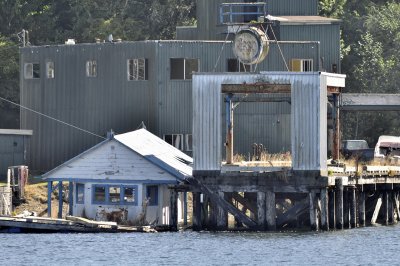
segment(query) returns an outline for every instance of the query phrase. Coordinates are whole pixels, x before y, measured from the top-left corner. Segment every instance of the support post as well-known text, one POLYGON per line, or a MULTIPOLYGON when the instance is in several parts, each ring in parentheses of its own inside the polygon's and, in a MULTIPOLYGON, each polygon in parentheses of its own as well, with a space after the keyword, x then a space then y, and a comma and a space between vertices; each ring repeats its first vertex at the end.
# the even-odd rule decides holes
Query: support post
POLYGON ((361 191, 359 195, 359 225, 365 227, 366 225, 366 214, 365 195, 365 191, 361 191))
POLYGON ((357 218, 356 206, 357 202, 356 201, 356 190, 355 186, 351 186, 353 187, 349 187, 349 191, 350 209, 350 224, 351 228, 355 228, 357 224, 357 221, 356 216, 357 218))
POLYGON ((388 193, 389 193, 386 189, 383 194, 383 223, 384 225, 388 225, 389 223, 389 197, 388 193))
POLYGON ((63 191, 63 188, 62 181, 59 181, 58 184, 59 196, 58 194, 59 198, 58 196, 59 203, 58 210, 58 218, 61 219, 62 217, 63 201, 62 195, 63 191))
POLYGON ((328 231, 329 229, 329 199, 328 190, 327 188, 323 188, 320 192, 321 204, 321 229, 324 230, 328 231))
POLYGON ((193 230, 198 231, 202 230, 201 207, 202 209, 200 197, 201 193, 197 192, 193 192, 193 230))
POLYGON ((260 229, 261 230, 265 230, 266 228, 266 196, 265 192, 257 192, 257 218, 258 226, 260 229))
POLYGON ((53 187, 53 181, 49 181, 48 183, 47 192, 47 206, 48 204, 47 209, 48 217, 52 218, 52 213, 51 198, 53 187))
POLYGON ((329 198, 328 202, 329 206, 329 228, 331 229, 335 229, 336 220, 335 217, 335 193, 334 189, 330 189, 329 192, 329 198))
POLYGON ((316 193, 314 192, 310 192, 309 195, 309 206, 310 218, 310 222, 311 230, 316 231, 320 230, 319 229, 318 218, 317 208, 317 204, 316 193))
POLYGON ((340 132, 339 105, 339 94, 335 93, 333 95, 333 105, 332 112, 334 129, 333 132, 333 146, 332 155, 334 160, 339 160, 340 148, 340 132))
POLYGON ((389 224, 393 224, 395 222, 394 213, 393 195, 393 194, 392 190, 391 192, 390 190, 388 193, 388 216, 389 214, 388 220, 389 224))
POLYGON ((68 213, 71 217, 73 214, 73 201, 74 201, 73 197, 73 193, 74 183, 71 181, 69 181, 69 193, 68 197, 69 207, 69 211, 68 213))
POLYGON ((276 230, 276 208, 275 197, 275 193, 271 191, 267 191, 266 194, 266 213, 267 229, 271 231, 276 230))
POLYGON ((228 164, 232 164, 233 162, 233 111, 233 104, 232 100, 233 94, 229 94, 225 97, 226 107, 226 119, 227 127, 226 144, 225 142, 226 148, 226 163, 228 164))
POLYGON ((210 208, 209 209, 209 218, 206 225, 208 229, 215 230, 217 229, 217 219, 218 207, 217 203, 210 199, 209 204, 210 208))
POLYGON ((177 230, 178 211, 178 205, 177 203, 178 199, 178 195, 176 191, 174 189, 170 189, 170 208, 169 225, 171 230, 177 230))
POLYGON ((398 192, 394 192, 393 194, 393 198, 394 210, 396 214, 397 219, 395 221, 396 223, 399 219, 400 221, 400 212, 399 205, 398 196, 398 192))
POLYGON ((188 224, 188 218, 187 220, 188 212, 188 204, 187 193, 189 193, 185 191, 184 193, 183 191, 183 223, 186 227, 188 224))
POLYGON ((349 229, 350 225, 350 218, 349 213, 350 215, 350 210, 349 205, 350 207, 349 201, 350 197, 349 196, 349 191, 348 187, 344 187, 343 196, 343 221, 344 227, 345 229, 349 229))
POLYGON ((337 178, 335 181, 335 185, 336 189, 335 194, 336 217, 336 229, 338 229, 340 230, 344 228, 343 219, 343 182, 342 178, 337 178))
MULTIPOLYGON (((217 229, 220 230, 227 230, 228 226, 228 212, 223 208, 219 205, 217 207, 217 229)), ((224 192, 220 191, 218 193, 220 197, 225 199, 225 197, 224 192)))

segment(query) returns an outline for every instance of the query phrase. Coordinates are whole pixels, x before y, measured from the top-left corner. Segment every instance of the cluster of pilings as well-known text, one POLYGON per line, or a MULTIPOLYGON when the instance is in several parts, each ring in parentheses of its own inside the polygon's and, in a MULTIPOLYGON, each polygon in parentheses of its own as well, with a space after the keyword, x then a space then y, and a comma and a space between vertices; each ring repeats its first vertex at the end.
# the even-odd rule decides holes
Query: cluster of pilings
POLYGON ((387 225, 400 221, 399 200, 399 188, 393 185, 383 184, 355 185, 347 183, 347 178, 337 177, 334 185, 320 188, 310 188, 307 192, 287 193, 278 193, 267 189, 262 191, 237 193, 239 192, 209 191, 193 192, 193 230, 231 230, 240 229, 268 231, 281 230, 287 228, 298 229, 311 228, 311 230, 340 230, 379 223, 387 225), (234 225, 228 225, 228 213, 234 217, 234 225), (289 202, 288 206, 282 207, 283 202, 289 202), (234 204, 239 202, 240 208, 234 204))

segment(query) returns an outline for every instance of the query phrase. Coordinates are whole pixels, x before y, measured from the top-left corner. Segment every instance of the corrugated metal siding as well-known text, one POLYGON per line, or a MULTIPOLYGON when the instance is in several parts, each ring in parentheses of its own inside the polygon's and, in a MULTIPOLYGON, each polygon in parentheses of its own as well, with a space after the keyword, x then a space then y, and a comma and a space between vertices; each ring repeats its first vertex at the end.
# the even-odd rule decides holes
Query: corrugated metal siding
MULTIPOLYGON (((265 0, 267 7, 267 13, 274 16, 281 16, 288 15, 297 16, 318 15, 318 1, 316 0, 265 0)), ((262 0, 258 2, 263 2, 262 0)))
POLYGON ((198 38, 198 32, 197 27, 176 27, 176 40, 197 40, 198 38))
MULTIPOLYGON (((318 170, 326 168, 325 162, 326 158, 326 134, 327 130, 326 125, 326 89, 320 89, 320 80, 318 72, 308 73, 293 73, 286 72, 282 73, 268 73, 260 75, 236 75, 221 74, 212 75, 200 74, 194 76, 193 90, 194 95, 193 99, 194 103, 193 142, 195 148, 193 156, 194 160, 194 170, 220 170, 221 148, 222 141, 217 140, 224 137, 220 133, 222 110, 214 105, 221 105, 220 84, 240 84, 244 82, 249 83, 255 82, 264 79, 280 84, 292 83, 291 108, 291 139, 292 165, 295 170, 318 170), (204 128, 208 128, 205 132, 204 128)), ((279 129, 275 129, 275 136, 279 135, 279 129)), ((284 119, 287 122, 288 117, 286 115, 284 119)), ((272 141, 279 141, 278 137, 272 141)), ((233 142, 235 146, 236 136, 233 142)), ((282 132, 287 131, 283 128, 282 132)), ((286 110, 282 110, 284 114, 286 110)))
POLYGON ((332 64, 337 64, 338 73, 340 73, 340 24, 327 24, 325 25, 280 25, 280 37, 282 41, 320 41, 320 53, 323 60, 321 60, 322 71, 332 72, 332 64))
POLYGON ((5 179, 7 175, 7 170, 9 166, 22 165, 26 165, 26 156, 25 152, 29 149, 29 142, 30 136, 11 134, 0 134, 0 179, 5 179))
MULTIPOLYGON (((154 73, 156 68, 155 60, 154 43, 148 42, 139 42, 135 43, 109 43, 84 45, 41 47, 32 47, 21 49, 21 70, 25 62, 41 62, 41 78, 34 80, 21 79, 21 103, 25 106, 103 136, 112 128, 116 133, 121 133, 136 129, 142 120, 150 130, 154 128, 154 103, 153 103, 156 80, 154 73), (149 71, 153 77, 149 76, 149 81, 127 81, 127 58, 149 58, 149 71), (97 78, 86 77, 86 60, 97 60, 97 78), (55 62, 55 79, 45 79, 45 64, 47 60, 55 62)), ((48 170, 63 162, 99 142, 101 139, 74 129, 27 111, 21 111, 21 128, 28 129, 33 129, 31 152, 31 167, 36 170, 48 170)))

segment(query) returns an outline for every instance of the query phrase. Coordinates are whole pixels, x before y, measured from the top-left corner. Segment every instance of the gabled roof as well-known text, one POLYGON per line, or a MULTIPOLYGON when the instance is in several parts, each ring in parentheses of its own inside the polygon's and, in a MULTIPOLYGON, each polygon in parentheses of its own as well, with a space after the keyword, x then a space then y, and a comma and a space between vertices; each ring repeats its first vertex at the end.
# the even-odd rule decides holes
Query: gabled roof
POLYGON ((73 162, 78 159, 108 142, 112 140, 115 140, 134 152, 142 156, 147 160, 180 180, 182 180, 192 175, 192 167, 193 159, 176 148, 165 142, 165 141, 154 135, 145 129, 139 129, 139 130, 117 135, 110 139, 107 139, 101 142, 80 154, 51 170, 43 175, 44 178, 48 178, 59 169, 66 167, 73 162))
POLYGON ((178 149, 167 143, 165 141, 154 135, 145 129, 141 129, 117 135, 113 138, 141 155, 156 165, 173 175, 181 179, 184 179, 192 175, 192 167, 193 159, 178 149))

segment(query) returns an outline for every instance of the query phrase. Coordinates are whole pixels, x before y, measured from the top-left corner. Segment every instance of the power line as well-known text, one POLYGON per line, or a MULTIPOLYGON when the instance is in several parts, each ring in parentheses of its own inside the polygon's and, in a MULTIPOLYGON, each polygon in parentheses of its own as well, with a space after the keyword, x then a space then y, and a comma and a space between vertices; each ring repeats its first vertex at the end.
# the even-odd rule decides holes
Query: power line
POLYGON ((37 111, 21 105, 9 100, 4 98, 0 96, 0 99, 4 101, 17 106, 24 109, 32 112, 50 119, 65 125, 69 126, 73 128, 84 132, 102 139, 107 139, 104 137, 99 135, 84 129, 78 127, 74 125, 67 123, 63 121, 50 116, 37 111))

